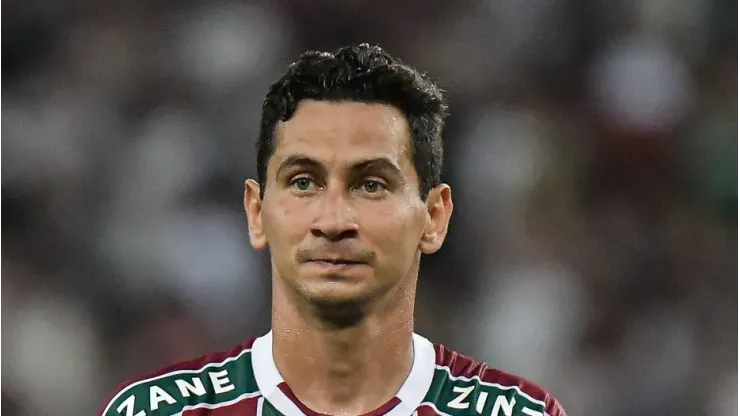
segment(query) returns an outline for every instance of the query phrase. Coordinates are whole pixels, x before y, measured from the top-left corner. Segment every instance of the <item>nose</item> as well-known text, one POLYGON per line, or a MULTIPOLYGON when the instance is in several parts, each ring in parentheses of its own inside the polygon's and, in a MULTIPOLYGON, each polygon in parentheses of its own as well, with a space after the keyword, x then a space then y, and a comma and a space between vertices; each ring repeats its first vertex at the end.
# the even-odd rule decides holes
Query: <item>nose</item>
POLYGON ((329 241, 334 242, 357 237, 359 227, 356 219, 355 212, 348 195, 344 192, 338 186, 334 186, 324 192, 322 200, 319 205, 319 211, 312 226, 312 234, 317 237, 323 238, 329 241))

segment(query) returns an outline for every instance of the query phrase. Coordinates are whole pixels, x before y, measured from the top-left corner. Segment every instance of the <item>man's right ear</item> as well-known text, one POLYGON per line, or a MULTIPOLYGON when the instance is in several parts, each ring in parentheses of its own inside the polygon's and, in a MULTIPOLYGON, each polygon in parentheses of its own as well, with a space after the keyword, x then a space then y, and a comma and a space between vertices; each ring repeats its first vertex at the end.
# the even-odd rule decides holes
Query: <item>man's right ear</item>
POLYGON ((251 245, 257 250, 261 250, 267 247, 267 242, 264 230, 261 213, 262 211, 262 199, 260 195, 260 185, 255 181, 250 179, 245 182, 244 203, 244 207, 248 222, 249 236, 251 245))

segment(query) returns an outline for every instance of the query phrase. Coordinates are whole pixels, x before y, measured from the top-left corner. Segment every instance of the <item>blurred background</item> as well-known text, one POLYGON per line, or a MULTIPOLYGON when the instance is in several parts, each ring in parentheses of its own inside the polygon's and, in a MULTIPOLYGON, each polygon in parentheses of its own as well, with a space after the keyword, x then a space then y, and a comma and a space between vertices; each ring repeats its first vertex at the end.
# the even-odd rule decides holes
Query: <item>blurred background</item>
POLYGON ((114 385, 168 363, 236 344, 269 330, 269 260, 249 247, 242 207, 243 180, 254 175, 253 142, 257 134, 262 100, 269 84, 305 49, 331 50, 351 42, 378 44, 434 77, 449 93, 452 114, 446 129, 445 180, 453 186, 456 206, 448 242, 441 252, 424 260, 418 303, 417 331, 433 340, 547 386, 572 415, 736 415, 738 402, 737 337, 737 3, 730 0, 512 0, 482 1, 300 0, 235 2, 222 0, 3 1, 2 61, 2 413, 8 415, 91 415, 114 385))

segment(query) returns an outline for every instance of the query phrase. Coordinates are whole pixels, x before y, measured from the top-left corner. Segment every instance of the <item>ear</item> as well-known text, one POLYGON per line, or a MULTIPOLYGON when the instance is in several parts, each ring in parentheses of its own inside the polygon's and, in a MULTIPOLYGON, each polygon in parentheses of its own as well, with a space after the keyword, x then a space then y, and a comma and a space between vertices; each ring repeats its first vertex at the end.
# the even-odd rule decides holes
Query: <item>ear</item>
POLYGON ((260 195, 260 185, 255 181, 250 179, 245 182, 244 207, 248 222, 249 236, 251 245, 257 250, 262 250, 267 246, 267 242, 263 226, 261 212, 262 214, 262 199, 260 195))
POLYGON ((453 210, 453 205, 451 193, 451 188, 445 184, 440 184, 429 192, 426 203, 427 211, 427 217, 426 226, 419 245, 420 251, 425 254, 432 254, 440 249, 446 237, 449 223, 453 210))

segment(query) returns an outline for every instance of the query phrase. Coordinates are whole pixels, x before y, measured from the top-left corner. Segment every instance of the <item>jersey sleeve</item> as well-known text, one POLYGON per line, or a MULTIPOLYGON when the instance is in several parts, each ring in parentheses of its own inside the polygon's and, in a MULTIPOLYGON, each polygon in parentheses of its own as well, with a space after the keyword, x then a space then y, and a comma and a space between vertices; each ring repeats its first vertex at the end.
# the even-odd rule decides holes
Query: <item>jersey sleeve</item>
MULTIPOLYGON (((152 387, 156 389, 160 387, 159 383, 174 374, 184 371, 189 371, 200 368, 216 359, 221 359, 221 355, 203 355, 194 359, 173 364, 160 368, 152 372, 127 380, 114 388, 100 408, 96 416, 157 416, 165 414, 163 409, 151 409, 149 395, 152 387)), ((167 390, 158 390, 164 394, 167 390)), ((163 403, 167 403, 166 398, 163 403)))
POLYGON ((435 346, 437 359, 436 366, 436 386, 438 402, 434 404, 445 414, 460 415, 472 408, 479 414, 503 414, 521 416, 567 416, 562 406, 555 397, 538 385, 520 376, 495 368, 491 368, 484 362, 475 360, 438 344, 435 346))
POLYGON ((238 345, 230 349, 213 353, 205 354, 199 357, 167 366, 143 376, 131 379, 117 386, 108 396, 97 412, 96 416, 168 416, 174 414, 181 414, 186 407, 223 406, 227 403, 255 396, 257 388, 253 380, 251 366, 251 346, 255 339, 251 339, 247 343, 238 345))

